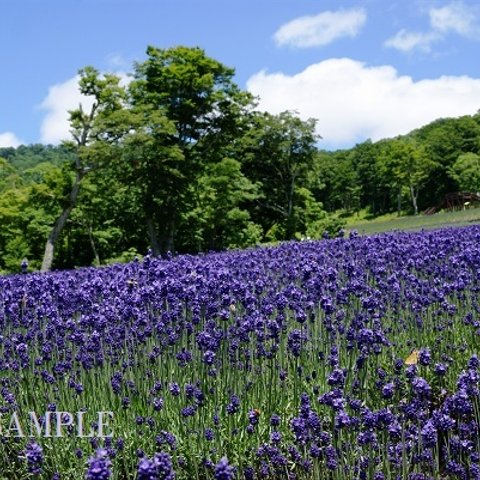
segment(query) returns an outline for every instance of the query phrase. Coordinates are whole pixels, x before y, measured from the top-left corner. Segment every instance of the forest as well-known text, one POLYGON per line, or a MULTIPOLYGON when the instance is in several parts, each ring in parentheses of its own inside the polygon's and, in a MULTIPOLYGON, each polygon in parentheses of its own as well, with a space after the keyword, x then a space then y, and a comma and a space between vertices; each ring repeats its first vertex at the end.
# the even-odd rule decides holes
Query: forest
POLYGON ((345 217, 366 209, 372 217, 390 212, 416 215, 442 201, 447 192, 480 192, 480 114, 437 120, 406 135, 374 142, 368 140, 349 149, 330 151, 322 150, 322 137, 316 131, 316 119, 303 120, 293 111, 275 115, 257 110, 257 99, 234 83, 235 70, 206 55, 202 48, 178 47, 163 49, 149 46, 144 61, 134 64, 128 83, 88 65, 80 70, 79 89, 91 101, 70 112, 71 139, 57 146, 40 144, 0 149, 0 272, 19 272, 22 259, 28 260, 28 271, 72 268, 126 261, 151 251, 153 255, 208 252, 303 238, 318 238, 339 233, 345 217))

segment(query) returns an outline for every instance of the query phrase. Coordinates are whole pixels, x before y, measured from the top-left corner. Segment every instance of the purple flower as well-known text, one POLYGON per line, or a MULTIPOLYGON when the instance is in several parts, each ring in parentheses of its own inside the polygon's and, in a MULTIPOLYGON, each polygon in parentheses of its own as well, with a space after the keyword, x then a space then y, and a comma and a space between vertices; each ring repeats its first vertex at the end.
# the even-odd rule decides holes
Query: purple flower
POLYGON ((360 345, 364 345, 369 346, 373 344, 375 338, 374 333, 371 329, 367 328, 364 328, 359 331, 358 336, 358 341, 360 345))
POLYGON ((248 466, 244 468, 244 476, 245 480, 254 480, 255 476, 255 471, 253 467, 249 466, 248 466))
POLYGON ((333 446, 330 446, 326 447, 325 452, 327 462, 327 468, 332 471, 336 469, 338 465, 337 458, 337 454, 335 449, 333 446))
POLYGON ((427 366, 431 363, 431 354, 429 349, 420 349, 419 353, 419 357, 418 361, 420 365, 427 366))
POLYGON ((439 376, 443 376, 446 374, 448 367, 448 366, 442 363, 436 363, 434 369, 434 373, 439 376))
POLYGON ((459 390, 452 396, 446 399, 445 404, 446 412, 466 415, 470 414, 473 410, 472 405, 469 399, 467 392, 464 390, 459 390))
POLYGON ((282 438, 282 437, 281 433, 277 431, 273 431, 270 436, 270 439, 273 444, 278 444, 281 442, 282 438))
POLYGON ((213 364, 215 360, 215 356, 216 356, 214 352, 210 350, 206 350, 203 355, 203 359, 204 363, 208 365, 212 365, 213 364))
POLYGON ((158 446, 161 446, 165 444, 169 445, 174 451, 176 449, 176 445, 177 443, 175 435, 167 431, 161 431, 159 435, 156 436, 156 442, 158 446))
POLYGON ((382 387, 382 395, 385 399, 389 399, 393 397, 395 389, 395 387, 394 383, 388 383, 382 387))
POLYGON ((112 476, 111 467, 111 462, 107 455, 106 450, 102 449, 98 449, 94 457, 89 458, 88 463, 88 469, 86 475, 86 480, 107 480, 112 476))
POLYGON ((238 396, 234 394, 230 396, 230 402, 227 406, 226 409, 228 414, 231 415, 238 412, 239 410, 240 404, 240 400, 238 396))
POLYGON ((249 411, 248 416, 249 424, 254 425, 258 424, 259 415, 259 411, 255 409, 249 411))
POLYGON ((29 472, 33 474, 41 474, 42 467, 44 460, 43 454, 43 450, 40 445, 33 441, 27 443, 25 450, 25 456, 27 461, 28 467, 29 472))
POLYGON ((156 465, 155 465, 154 461, 144 457, 140 461, 138 465, 137 474, 137 480, 157 480, 158 478, 156 465))
POLYGON ((153 406, 155 411, 160 411, 163 407, 164 402, 162 398, 154 398, 152 401, 153 406))
POLYGON ((275 414, 273 414, 270 419, 270 425, 275 427, 276 426, 280 425, 281 419, 279 415, 275 414))
POLYGON ((480 366, 480 361, 477 355, 475 353, 469 360, 467 366, 471 369, 478 369, 480 366))
POLYGON ((422 443, 427 448, 431 448, 435 446, 437 442, 437 430, 433 422, 430 419, 424 426, 421 431, 422 443))
POLYGON ((430 397, 431 393, 431 388, 427 381, 421 377, 417 377, 413 379, 412 383, 412 387, 414 392, 417 396, 422 398, 426 398, 430 397))
POLYGON ((406 374, 407 378, 412 379, 414 378, 417 372, 417 366, 415 365, 409 365, 406 369, 406 374))
POLYGON ((215 466, 214 472, 214 476, 215 480, 235 480, 235 468, 229 464, 227 457, 223 457, 215 466))
POLYGON ((449 460, 446 466, 446 471, 451 474, 456 476, 458 478, 462 479, 467 478, 466 475, 466 471, 464 466, 454 460, 449 460))
POLYGON ((346 427, 348 427, 351 423, 351 419, 349 415, 344 411, 341 411, 336 415, 335 420, 335 427, 339 429, 346 427))
POLYGON ((301 330, 297 329, 293 329, 288 335, 287 346, 288 350, 296 357, 300 356, 302 348, 306 340, 306 336, 301 330))
POLYGON ((310 456, 313 458, 318 458, 320 457, 322 452, 319 446, 315 444, 312 444, 310 448, 310 456))
POLYGON ((173 396, 179 396, 181 392, 180 385, 179 387, 178 383, 173 382, 171 383, 170 383, 168 388, 170 392, 173 396))
POLYGON ((167 453, 161 452, 155 454, 153 458, 149 459, 145 457, 140 460, 137 471, 137 480, 175 480, 175 474, 170 456, 167 453))
POLYGON ((187 417, 194 416, 197 410, 197 407, 194 405, 189 405, 186 407, 182 408, 182 409, 181 413, 183 417, 187 417))
POLYGON ((332 386, 344 387, 345 377, 345 372, 342 370, 337 368, 332 372, 328 378, 327 383, 332 386))

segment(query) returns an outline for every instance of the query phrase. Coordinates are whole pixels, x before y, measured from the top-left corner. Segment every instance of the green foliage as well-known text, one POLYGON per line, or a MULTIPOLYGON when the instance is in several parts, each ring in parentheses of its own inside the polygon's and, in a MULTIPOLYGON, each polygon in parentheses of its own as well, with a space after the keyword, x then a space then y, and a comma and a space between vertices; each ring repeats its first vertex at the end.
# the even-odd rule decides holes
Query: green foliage
POLYGON ((437 166, 431 173, 424 189, 434 198, 429 205, 434 205, 443 199, 445 194, 456 190, 455 180, 449 175, 450 169, 462 153, 478 153, 480 149, 480 114, 472 116, 465 116, 458 118, 439 119, 411 133, 410 136, 423 145, 428 156, 437 166))
MULTIPOLYGON (((147 61, 135 65, 135 79, 129 86, 128 122, 135 125, 134 132, 129 131, 122 140, 123 146, 117 171, 121 180, 131 186, 140 206, 139 214, 143 219, 153 252, 157 254, 181 248, 198 248, 205 244, 203 231, 205 222, 209 222, 208 214, 193 218, 191 211, 199 208, 199 201, 205 203, 205 199, 192 198, 192 193, 209 175, 209 165, 221 162, 226 155, 231 141, 239 135, 243 113, 250 105, 252 97, 245 92, 241 92, 233 81, 234 70, 209 57, 199 48, 180 47, 166 49, 147 47, 147 61), (177 237, 186 220, 193 221, 195 232, 191 239, 177 237)), ((214 237, 208 241, 214 245, 218 243, 214 237)))
POLYGON ((323 218, 315 221, 308 225, 306 231, 306 237, 312 239, 319 239, 327 237, 332 238, 338 236, 344 228, 346 224, 345 220, 342 219, 334 215, 328 215, 323 218))
POLYGON ((300 238, 319 239, 323 238, 326 234, 331 237, 337 235, 346 223, 336 215, 329 214, 323 209, 323 205, 315 199, 312 193, 307 188, 299 188, 297 191, 297 196, 299 200, 299 204, 296 209, 296 214, 301 221, 299 223, 300 229, 296 234, 296 238, 300 238))
POLYGON ((202 251, 229 248, 240 248, 256 244, 261 238, 261 227, 252 222, 250 214, 244 206, 258 198, 258 185, 253 184, 241 171, 241 164, 236 160, 225 157, 222 161, 208 166, 191 191, 191 197, 197 201, 191 210, 184 215, 181 227, 184 229, 184 238, 188 241, 181 246, 187 251, 196 249, 202 251))
POLYGON ((437 120, 407 135, 374 143, 369 140, 360 144, 349 150, 334 152, 320 152, 316 159, 326 186, 317 193, 317 198, 321 200, 329 212, 340 209, 347 214, 366 208, 372 217, 389 213, 418 212, 441 203, 447 193, 453 192, 459 189, 452 168, 460 155, 469 153, 478 154, 480 150, 480 114, 472 116, 437 120))
POLYGON ((460 191, 467 192, 480 192, 480 155, 473 153, 466 153, 460 155, 449 170, 449 174, 455 181, 460 191))
POLYGON ((310 173, 315 167, 316 142, 318 138, 315 132, 315 120, 303 121, 291 112, 284 112, 278 115, 272 115, 268 113, 258 113, 252 116, 252 125, 239 146, 239 155, 243 160, 244 170, 254 182, 260 185, 260 196, 253 209, 254 221, 263 227, 267 239, 272 238, 272 229, 276 230, 273 239, 280 240, 293 239, 301 221, 298 217, 296 208, 297 202, 296 194, 299 187, 308 187, 310 173))
POLYGON ((316 157, 317 172, 316 177, 324 182, 312 190, 329 211, 339 210, 343 210, 347 212, 354 212, 359 210, 361 203, 362 186, 359 180, 359 173, 355 168, 352 160, 353 154, 347 151, 332 152, 325 152, 321 151, 316 157))
POLYGON ((136 260, 136 259, 140 261, 143 259, 143 255, 134 248, 136 247, 132 247, 127 250, 122 252, 118 256, 111 258, 105 259, 105 264, 124 263, 130 262, 136 260))
POLYGON ((67 158, 72 159, 72 154, 70 150, 62 145, 58 146, 35 144, 27 146, 23 145, 16 148, 11 147, 5 148, 0 148, 0 158, 4 158, 14 169, 20 173, 30 168, 34 167, 40 163, 44 162, 58 166, 65 162, 67 158))
POLYGON ((480 190, 480 114, 452 119, 441 119, 403 136, 374 143, 368 140, 350 149, 328 152, 320 150, 315 119, 302 120, 295 113, 285 112, 275 115, 257 110, 254 97, 234 83, 234 70, 209 57, 201 48, 180 47, 161 49, 150 46, 145 60, 134 65, 131 82, 124 86, 116 75, 103 75, 90 65, 80 70, 79 89, 92 100, 88 111, 81 106, 70 112, 72 140, 59 146, 34 145, 0 149, 0 271, 18 272, 21 259, 27 256, 31 270, 39 269, 48 246, 55 269, 127 261, 150 249, 157 255, 172 252, 195 252, 243 247, 298 238, 322 238, 326 232, 334 237, 345 224, 341 217, 364 212, 369 217, 415 213, 441 202, 447 192, 480 190))
POLYGON ((19 271, 20 262, 25 257, 31 259, 30 266, 34 269, 40 267, 41 253, 48 230, 48 224, 52 219, 52 215, 38 204, 36 197, 32 195, 33 186, 26 186, 10 188, 0 192, 0 223, 3 227, 0 231, 0 270, 7 272, 19 271))
POLYGON ((392 208, 390 186, 385 182, 377 168, 377 164, 379 156, 379 144, 374 144, 369 140, 356 146, 351 152, 351 159, 353 167, 357 173, 358 180, 361 187, 360 195, 360 202, 361 206, 367 206, 373 215, 388 211, 392 208))
POLYGON ((401 206, 401 198, 404 192, 406 192, 411 202, 414 214, 418 214, 418 198, 421 190, 424 186, 431 173, 438 165, 428 157, 424 148, 412 140, 408 139, 397 138, 392 140, 381 142, 381 147, 380 154, 377 158, 378 171, 385 184, 389 186, 391 192, 397 193, 397 207, 400 212, 401 206))

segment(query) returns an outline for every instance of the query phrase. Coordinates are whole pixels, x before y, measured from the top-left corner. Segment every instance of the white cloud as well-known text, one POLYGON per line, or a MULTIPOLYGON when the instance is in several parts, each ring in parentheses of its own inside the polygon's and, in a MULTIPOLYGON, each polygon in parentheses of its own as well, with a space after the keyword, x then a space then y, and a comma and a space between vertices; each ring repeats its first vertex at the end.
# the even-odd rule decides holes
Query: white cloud
MULTIPOLYGON (((42 122, 40 139, 41 143, 57 144, 64 140, 71 139, 68 111, 78 108, 80 103, 86 112, 90 109, 94 98, 81 95, 78 84, 80 77, 77 75, 62 83, 51 86, 45 99, 40 103, 40 108, 47 112, 42 122)), ((124 72, 115 72, 121 79, 120 85, 126 85, 130 80, 124 72)))
POLYGON ((375 141, 380 139, 403 134, 441 117, 452 117, 475 113, 480 107, 480 80, 464 76, 458 77, 443 76, 435 79, 415 81, 409 76, 402 76, 391 66, 372 67, 348 58, 326 60, 310 66, 298 74, 291 76, 280 73, 269 73, 262 71, 254 75, 248 80, 247 87, 250 92, 261 97, 258 108, 275 114, 285 110, 296 110, 303 119, 311 117, 318 119, 317 131, 323 138, 321 145, 325 148, 342 148, 370 138, 375 141))
POLYGON ((416 49, 426 52, 430 52, 432 43, 439 39, 439 36, 433 32, 427 33, 413 32, 409 32, 403 29, 386 41, 385 46, 394 48, 403 52, 407 52, 416 49))
POLYGON ((23 143, 14 133, 10 132, 3 132, 5 133, 0 133, 0 147, 17 147, 23 143))
POLYGON ((297 18, 281 26, 274 35, 274 40, 278 46, 288 45, 302 48, 326 45, 341 37, 355 37, 365 23, 367 17, 366 12, 362 9, 349 9, 351 10, 326 11, 314 16, 305 16, 297 18))
POLYGON ((403 29, 398 32, 392 37, 385 42, 385 46, 394 48, 403 52, 407 52, 418 50, 425 52, 431 51, 432 45, 444 39, 446 35, 452 32, 464 37, 473 38, 480 38, 480 28, 478 22, 478 9, 466 5, 460 1, 456 1, 439 8, 430 8, 428 12, 430 21, 430 30, 427 32, 410 32, 403 29))
POLYGON ((76 109, 81 103, 84 109, 90 108, 93 102, 92 98, 87 97, 81 94, 79 90, 78 84, 80 76, 76 75, 62 83, 50 86, 47 97, 40 103, 40 108, 47 111, 41 125, 41 143, 57 144, 64 140, 71 139, 70 129, 68 120, 69 116, 68 111, 76 109))
POLYGON ((461 2, 453 2, 441 8, 432 8, 429 12, 431 28, 439 32, 447 32, 452 31, 460 35, 468 37, 475 36, 478 32, 478 25, 476 25, 477 17, 477 12, 472 8, 467 6, 461 2))

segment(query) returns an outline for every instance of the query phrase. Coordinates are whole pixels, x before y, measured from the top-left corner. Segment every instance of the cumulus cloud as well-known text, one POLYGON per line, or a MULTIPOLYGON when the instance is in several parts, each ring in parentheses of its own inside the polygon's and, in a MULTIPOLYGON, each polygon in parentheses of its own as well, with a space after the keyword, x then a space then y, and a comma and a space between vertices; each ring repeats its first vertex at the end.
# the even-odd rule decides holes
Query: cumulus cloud
POLYGON ((432 8, 429 12, 431 26, 435 31, 442 32, 447 32, 451 31, 463 36, 470 37, 478 35, 479 31, 478 20, 478 10, 468 6, 461 2, 454 2, 441 8, 432 8))
POLYGON ((402 76, 391 66, 368 66, 363 63, 347 58, 326 60, 312 65, 301 72, 291 76, 280 73, 259 72, 248 80, 247 87, 250 92, 260 97, 259 108, 275 114, 285 110, 295 110, 304 119, 311 117, 318 119, 317 131, 323 137, 322 146, 326 148, 342 148, 370 138, 374 141, 403 134, 441 117, 454 117, 474 113, 480 108, 480 80, 464 76, 454 77, 444 76, 434 79, 415 81, 409 76, 402 76))
POLYGON ((467 5, 460 1, 456 1, 439 8, 430 8, 428 12, 430 23, 430 30, 426 32, 410 32, 404 29, 401 30, 392 37, 386 40, 385 46, 393 48, 403 52, 408 52, 416 50, 427 52, 431 51, 433 44, 442 40, 450 33, 455 33, 461 36, 474 39, 480 38, 480 29, 478 13, 478 9, 467 5))
POLYGON ((23 143, 14 133, 10 132, 2 132, 4 133, 0 133, 0 147, 12 147, 16 148, 17 147, 23 143))
POLYGON ((70 129, 68 120, 69 116, 68 111, 78 108, 80 103, 86 110, 90 108, 93 102, 92 98, 82 95, 79 90, 78 84, 80 76, 76 75, 62 83, 57 84, 50 87, 47 95, 40 105, 41 109, 47 111, 41 125, 41 142, 49 144, 57 144, 64 140, 71 139, 70 129))
POLYGON ((286 45, 303 48, 326 45, 341 37, 355 37, 366 22, 367 17, 366 12, 362 9, 348 9, 350 10, 326 11, 314 16, 303 16, 295 19, 281 26, 274 35, 274 40, 278 46, 286 45))
MULTIPOLYGON (((77 75, 61 83, 51 86, 46 97, 41 103, 39 107, 46 112, 40 128, 40 142, 50 144, 57 144, 64 140, 71 139, 69 123, 69 111, 78 108, 81 103, 84 110, 88 111, 91 107, 93 102, 93 98, 81 94, 78 85, 80 77, 77 75)), ((125 85, 130 80, 124 72, 115 72, 121 79, 121 84, 125 85)))

